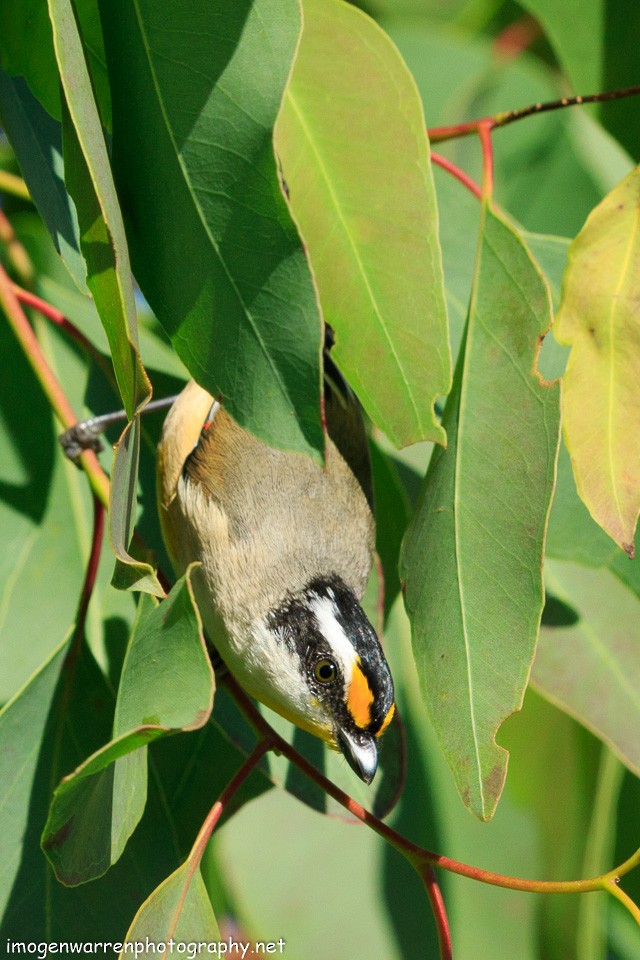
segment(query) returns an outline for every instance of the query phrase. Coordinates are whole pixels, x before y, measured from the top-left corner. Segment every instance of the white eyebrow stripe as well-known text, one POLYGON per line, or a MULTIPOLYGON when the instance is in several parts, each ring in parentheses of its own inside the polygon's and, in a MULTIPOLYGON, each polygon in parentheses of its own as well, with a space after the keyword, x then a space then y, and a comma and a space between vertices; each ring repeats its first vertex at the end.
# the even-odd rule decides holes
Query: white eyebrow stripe
POLYGON ((358 656, 354 647, 337 618, 338 610, 335 602, 326 597, 315 596, 310 601, 309 605, 323 635, 329 643, 341 666, 345 681, 345 689, 348 689, 352 678, 353 666, 358 656))

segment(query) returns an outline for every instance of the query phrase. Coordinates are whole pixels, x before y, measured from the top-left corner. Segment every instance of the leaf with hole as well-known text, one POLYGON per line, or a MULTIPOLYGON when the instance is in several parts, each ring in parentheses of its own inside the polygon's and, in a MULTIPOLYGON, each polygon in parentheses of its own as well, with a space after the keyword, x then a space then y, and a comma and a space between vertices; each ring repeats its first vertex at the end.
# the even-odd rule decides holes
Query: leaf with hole
POLYGON ((571 244, 556 327, 556 339, 572 348, 563 381, 562 409, 565 440, 571 456, 579 494, 597 523, 632 557, 634 552, 634 535, 640 507, 640 450, 633 440, 640 431, 640 358, 638 289, 640 285, 640 168, 636 168, 592 211, 581 232, 571 244))

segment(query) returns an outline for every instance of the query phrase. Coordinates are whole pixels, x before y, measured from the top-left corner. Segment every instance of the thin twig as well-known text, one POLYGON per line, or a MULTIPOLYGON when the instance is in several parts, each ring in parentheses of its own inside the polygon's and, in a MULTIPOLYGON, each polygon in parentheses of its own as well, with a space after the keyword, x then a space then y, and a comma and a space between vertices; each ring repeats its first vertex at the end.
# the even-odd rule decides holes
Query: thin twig
POLYGON ((0 170, 0 191, 10 194, 24 200, 31 201, 31 196, 24 180, 20 177, 7 171, 0 170))
POLYGON ((417 870, 420 876, 430 901, 438 935, 440 954, 440 960, 452 960, 453 955, 450 929, 443 897, 433 867, 425 866, 417 870))
POLYGON ((493 167, 493 150, 491 136, 492 125, 488 123, 482 122, 479 127, 478 131, 482 148, 483 166, 482 197, 485 202, 492 199, 494 178, 493 167))
MULTIPOLYGON (((63 427, 68 428, 77 423, 77 418, 57 378, 53 372, 45 356, 34 332, 15 294, 12 282, 4 269, 0 264, 0 303, 15 334, 20 343, 31 366, 56 416, 63 427)), ((107 507, 109 495, 109 482, 93 451, 88 450, 82 453, 80 461, 88 477, 93 491, 102 503, 107 507)))
POLYGON ((571 881, 531 880, 483 870, 433 852, 414 843, 377 818, 329 780, 272 729, 234 679, 228 674, 225 682, 236 702, 259 736, 271 739, 274 749, 281 753, 325 792, 399 851, 419 870, 424 865, 431 865, 494 886, 531 892, 563 894, 603 890, 609 880, 626 874, 640 864, 640 848, 620 866, 598 877, 571 881))
POLYGON ((117 390, 116 383, 111 363, 96 347, 91 340, 84 335, 61 311, 33 293, 13 283, 13 290, 18 300, 23 304, 36 310, 66 333, 84 350, 89 354, 111 384, 117 390))
POLYGON ((449 160, 438 153, 431 151, 431 157, 432 161, 443 169, 450 173, 479 199, 483 198, 481 188, 471 177, 449 160))
POLYGON ((18 240, 13 227, 11 223, 5 214, 4 211, 0 210, 0 241, 4 243, 6 247, 8 257, 12 267, 23 283, 29 286, 33 281, 35 272, 30 258, 22 243, 18 240))
POLYGON ((512 110, 504 111, 492 116, 488 116, 464 123, 453 125, 430 128, 428 132, 430 142, 434 143, 471 135, 479 132, 482 123, 490 128, 503 127, 530 116, 542 113, 590 103, 603 103, 634 96, 640 94, 640 84, 628 88, 581 96, 565 97, 553 101, 541 102, 512 110))

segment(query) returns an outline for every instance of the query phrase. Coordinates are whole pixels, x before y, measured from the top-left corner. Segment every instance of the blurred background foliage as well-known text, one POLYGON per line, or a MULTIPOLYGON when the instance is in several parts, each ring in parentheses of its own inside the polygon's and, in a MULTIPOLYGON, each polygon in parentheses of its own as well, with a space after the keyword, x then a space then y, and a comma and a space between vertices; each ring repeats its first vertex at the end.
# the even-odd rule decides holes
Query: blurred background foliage
MULTIPOLYGON (((638 844, 639 779, 587 727, 531 688, 522 711, 506 722, 498 740, 512 752, 506 786, 494 820, 481 825, 464 809, 419 702, 407 618, 391 587, 384 639, 398 689, 398 701, 407 736, 408 774, 404 793, 388 821, 412 840, 462 861, 504 873, 553 880, 595 875, 623 860, 638 844)), ((438 955, 435 928, 420 884, 405 862, 365 827, 321 816, 270 783, 263 770, 254 772, 208 848, 203 874, 223 927, 256 939, 286 939, 290 960, 327 957, 402 960, 438 955)), ((635 0, 525 0, 370 0, 359 5, 390 34, 415 77, 429 126, 451 124, 567 94, 595 92, 636 83, 640 20, 635 0)), ((7 325, 0 324, 0 348, 5 374, 0 379, 0 703, 9 700, 62 640, 72 622, 90 541, 90 498, 83 477, 57 453, 56 426, 37 383, 7 325)), ((631 169, 640 149, 637 101, 543 114, 494 133, 496 202, 523 226, 535 252, 549 276, 556 301, 568 244, 595 205, 631 169)), ((58 930, 73 922, 76 937, 111 936, 131 920, 130 901, 116 894, 127 871, 154 847, 154 868, 136 888, 138 901, 166 876, 188 849, 202 818, 242 757, 216 724, 225 703, 221 698, 206 729, 156 743, 151 749, 153 796, 126 862, 93 885, 53 895, 58 930), (106 897, 113 907, 101 931, 92 917, 106 897)), ((443 873, 441 879, 458 960, 640 960, 640 934, 621 905, 602 894, 554 897, 502 890, 443 873)), ((545 610, 543 633, 583 628, 606 644, 619 616, 620 600, 607 607, 613 571, 627 607, 626 621, 637 645, 640 608, 637 561, 621 561, 577 499, 564 454, 547 546, 558 585, 571 564, 572 582, 545 610), (579 597, 600 595, 606 613, 595 623, 579 597)), ((454 355, 462 334, 471 287, 479 214, 478 203, 442 170, 434 170, 454 355)), ((57 306, 106 353, 106 340, 94 308, 79 294, 51 244, 47 230, 29 204, 7 195, 3 207, 35 267, 34 291, 57 306)), ((375 450, 380 546, 392 585, 401 534, 432 451, 428 443, 397 453, 378 435, 375 450)), ((111 556, 107 545, 87 623, 89 646, 104 669, 103 709, 109 714, 135 612, 134 597, 110 588, 111 556)), ((113 408, 113 393, 103 376, 61 333, 36 316, 35 330, 76 411, 86 416, 113 408)), ((188 376, 157 321, 140 299, 140 349, 157 397, 176 392, 188 376)), ((153 453, 162 415, 151 415, 144 424, 140 480, 140 532, 166 566, 155 510, 153 453)), ((35 858, 24 876, 24 901, 10 906, 0 933, 38 936, 45 923, 38 901, 41 868, 35 858)), ((438 146, 439 151, 479 180, 482 160, 475 137, 438 146)), ((5 830, 0 841, 3 862, 13 861, 24 830, 32 830, 49 803, 43 792, 39 810, 16 814, 14 842, 5 830)), ((49 778, 53 783, 107 738, 95 730, 49 778)), ((561 374, 567 352, 548 342, 540 363, 547 376, 561 374)), ((0 168, 17 172, 11 151, 5 141, 0 146, 0 168)), ((638 871, 625 878, 623 888, 640 899, 638 871)), ((636 701, 628 717, 638 725, 640 710, 636 701)))

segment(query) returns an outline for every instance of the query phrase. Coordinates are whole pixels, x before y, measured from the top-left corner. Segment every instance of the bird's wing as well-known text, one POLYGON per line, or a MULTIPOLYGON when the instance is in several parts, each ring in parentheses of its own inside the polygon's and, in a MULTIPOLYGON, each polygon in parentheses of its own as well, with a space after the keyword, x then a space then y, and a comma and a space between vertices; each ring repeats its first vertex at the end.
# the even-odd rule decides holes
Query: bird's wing
POLYGON ((328 432, 335 445, 355 476, 366 498, 373 514, 374 510, 373 484, 369 451, 361 406, 358 400, 331 357, 330 350, 333 343, 332 332, 328 326, 323 354, 324 364, 324 392, 325 414, 328 432))

